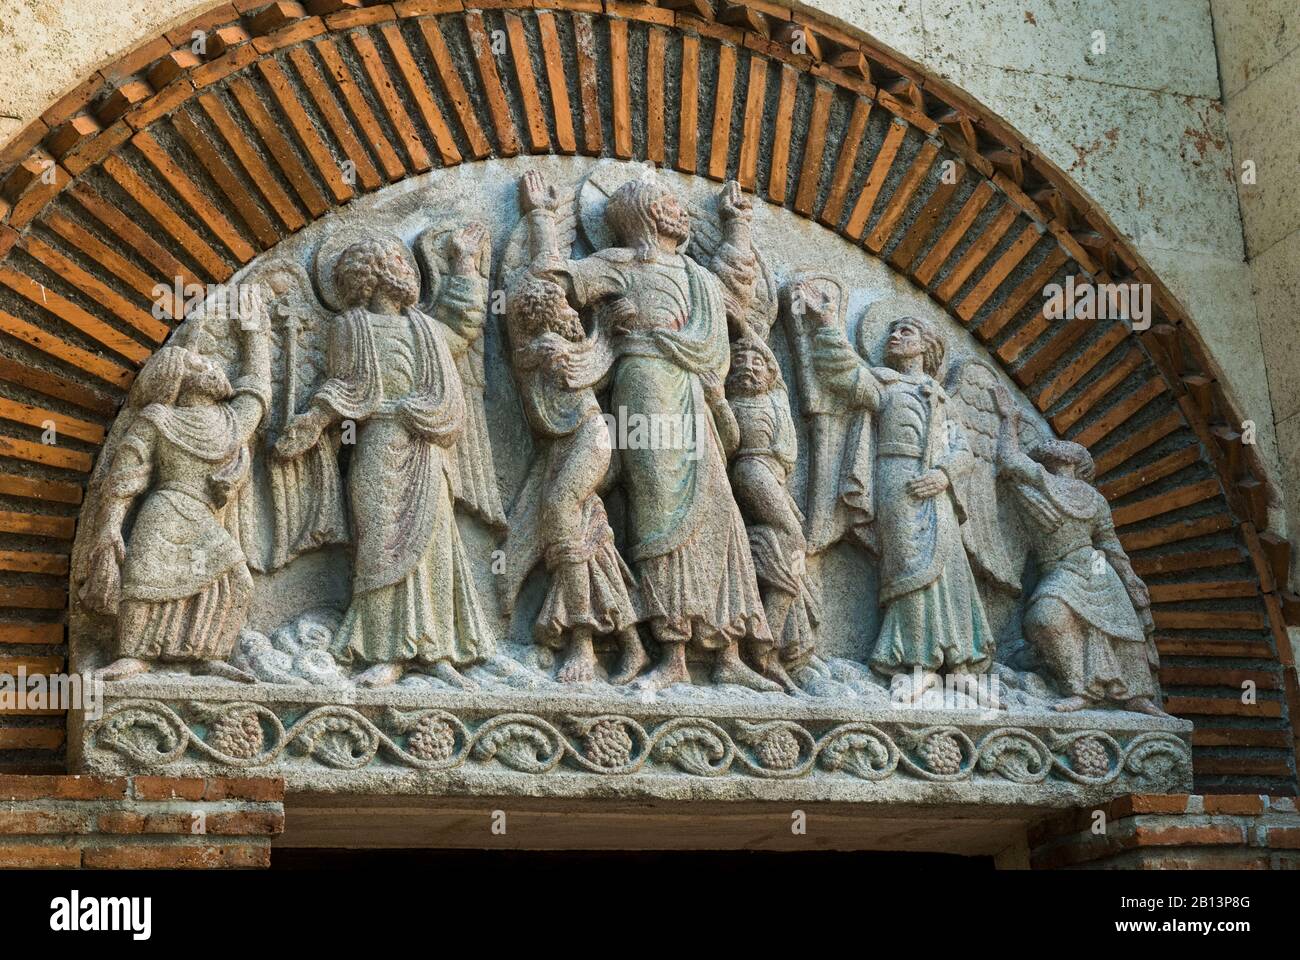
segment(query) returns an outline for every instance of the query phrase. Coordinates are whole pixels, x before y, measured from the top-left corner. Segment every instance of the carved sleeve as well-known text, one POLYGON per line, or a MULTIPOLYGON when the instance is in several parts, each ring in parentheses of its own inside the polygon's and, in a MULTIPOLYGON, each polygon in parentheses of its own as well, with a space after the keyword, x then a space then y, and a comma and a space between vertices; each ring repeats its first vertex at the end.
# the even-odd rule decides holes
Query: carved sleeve
POLYGON ((842 331, 831 328, 820 328, 813 338, 813 366, 819 385, 853 407, 878 410, 882 404, 883 394, 881 384, 869 366, 850 346, 842 331))
POLYGON ((1010 481, 1028 484, 1041 489, 1046 486, 1042 478, 1043 467, 1023 452, 1016 439, 1014 428, 1004 422, 1000 430, 999 441, 997 449, 997 467, 999 476, 1010 481))
POLYGON ((154 428, 147 420, 137 419, 131 426, 115 453, 105 487, 106 495, 116 500, 132 500, 146 489, 151 478, 153 466, 153 451, 156 435, 154 428))
POLYGON ((482 335, 487 310, 488 284, 482 277, 453 275, 447 277, 434 308, 434 316, 449 333, 449 344, 454 354, 463 352, 482 335))
POLYGON ((628 283, 619 264, 610 261, 598 254, 579 260, 565 261, 564 273, 567 277, 575 299, 580 307, 613 295, 624 293, 628 283))
MULTIPOLYGON (((741 435, 739 425, 734 412, 726 400, 722 399, 709 404, 722 446, 725 457, 729 460, 740 447, 741 435)), ((697 443, 701 440, 697 436, 697 443)))

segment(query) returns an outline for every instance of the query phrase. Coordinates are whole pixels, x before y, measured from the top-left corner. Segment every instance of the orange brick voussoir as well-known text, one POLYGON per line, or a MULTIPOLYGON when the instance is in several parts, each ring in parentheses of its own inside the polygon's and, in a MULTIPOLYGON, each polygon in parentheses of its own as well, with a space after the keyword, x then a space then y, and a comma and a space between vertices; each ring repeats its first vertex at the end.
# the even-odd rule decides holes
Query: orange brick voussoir
MULTIPOLYGON (((1197 580, 1196 537, 1232 537, 1235 545, 1264 524, 1269 491, 1256 452, 1223 429, 1242 420, 1223 393, 1209 356, 1177 301, 1102 212, 1063 172, 978 101, 899 54, 827 18, 761 0, 717 6, 696 0, 479 0, 408 0, 360 4, 326 0, 238 0, 208 10, 85 78, 0 150, 0 259, 13 274, 33 248, 50 262, 84 262, 68 232, 84 214, 95 219, 93 268, 70 280, 110 329, 134 292, 98 276, 103 265, 135 290, 194 265, 217 280, 278 239, 272 216, 291 233, 349 200, 354 192, 332 179, 333 160, 356 154, 366 191, 468 155, 480 160, 523 152, 613 153, 719 179, 737 175, 758 196, 834 228, 845 214, 847 234, 894 264, 997 345, 998 358, 1053 423, 1091 442, 1103 481, 1135 494, 1153 482, 1144 460, 1155 443, 1180 431, 1219 480, 1222 494, 1204 483, 1203 518, 1171 510, 1152 527, 1143 496, 1126 508, 1136 565, 1150 564, 1167 599, 1197 580), (1030 315, 1032 296, 1004 309, 1002 295, 1019 265, 1051 246, 1050 264, 1081 277, 1151 282, 1161 328, 1139 336, 1119 325, 1093 332, 1052 326, 1030 315), (96 192, 98 166, 131 188, 163 230, 138 225, 96 192), (1135 400, 1118 380, 1099 391, 1096 369, 1115 351, 1146 391, 1135 400), (883 119, 891 123, 887 157, 840 143, 883 119), (922 197, 936 163, 955 159, 966 189, 922 197), (216 129, 207 163, 170 127, 181 115, 198 119, 190 134, 216 129), (823 205, 820 163, 838 159, 873 171, 864 187, 837 169, 823 205), (157 192, 135 172, 129 142, 145 147, 169 186, 157 192), (453 63, 439 31, 461 27, 469 24, 474 55, 453 63), (767 183, 758 183, 757 149, 733 149, 735 113, 744 114, 743 134, 769 152, 767 183), (630 29, 651 32, 645 77, 632 75, 630 29), (648 105, 646 144, 631 135, 640 101, 628 91, 654 91, 661 103, 648 105), (234 201, 212 191, 200 167, 224 190, 239 190, 244 167, 257 191, 234 201), (797 141, 808 108, 793 106, 802 90, 814 90, 812 136, 797 141), (492 51, 486 30, 504 21, 511 35, 507 54, 492 51), (990 214, 1000 226, 966 255, 968 235, 990 214), (745 90, 751 80, 779 95, 774 119, 768 120, 765 97, 745 90), (59 235, 33 247, 20 236, 48 228, 59 235), (1162 408, 1141 427, 1132 404, 1162 408), (293 190, 287 194, 266 164, 280 164, 293 190), (120 240, 131 261, 108 246, 100 225, 120 240), (914 199, 926 209, 915 223, 904 216, 914 199), (158 269, 137 269, 128 245, 158 269), (849 101, 859 127, 844 129, 849 101), (1004 236, 1016 246, 995 254, 1004 236), (722 111, 699 104, 706 93, 722 111)), ((1189 611, 1160 605, 1161 633, 1195 630, 1212 649, 1222 631, 1251 630, 1261 660, 1286 665, 1286 611, 1300 618, 1300 603, 1277 593, 1286 580, 1257 563, 1260 598, 1189 611)), ((50 306, 85 323, 76 301, 43 299, 0 314, 0 334, 118 389, 129 387, 132 371, 59 335, 50 306)), ((1295 787, 1294 751, 1268 744, 1269 755, 1241 763, 1199 747, 1197 775, 1217 777, 1213 789, 1250 792, 1295 787)), ((1300 696, 1293 680, 1269 707, 1286 736, 1300 696)), ((1229 696, 1175 697, 1201 717, 1221 715, 1229 696)), ((0 436, 0 450, 16 451, 18 436, 0 436)), ((208 781, 192 802, 207 802, 215 781, 208 781)))

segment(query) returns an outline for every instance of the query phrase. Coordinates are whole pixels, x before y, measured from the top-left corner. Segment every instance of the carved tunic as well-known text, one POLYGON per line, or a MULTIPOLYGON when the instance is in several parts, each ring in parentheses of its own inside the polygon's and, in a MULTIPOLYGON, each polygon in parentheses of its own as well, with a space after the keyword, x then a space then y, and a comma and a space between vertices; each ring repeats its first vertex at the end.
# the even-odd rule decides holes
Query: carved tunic
POLYGON ((958 420, 947 410, 947 398, 938 383, 926 374, 909 375, 887 368, 870 368, 851 348, 839 330, 823 329, 816 334, 813 359, 820 381, 852 405, 872 411, 877 421, 873 511, 881 554, 880 603, 886 609, 871 661, 883 673, 898 673, 916 667, 981 672, 990 665, 993 639, 962 541, 960 526, 965 517, 956 482, 970 467, 971 455, 958 420), (917 498, 908 493, 907 484, 930 469, 942 470, 949 478, 948 488, 935 497, 917 498))
POLYGON ((336 418, 358 421, 357 443, 352 455, 348 482, 355 540, 352 601, 333 643, 336 656, 347 662, 355 657, 370 663, 447 660, 466 665, 493 653, 494 640, 480 606, 454 516, 452 470, 447 451, 464 430, 464 402, 453 359, 440 326, 416 309, 401 315, 378 315, 354 308, 335 319, 330 350, 330 376, 314 400, 332 410, 336 418))
POLYGON ((724 377, 731 362, 720 281, 688 257, 660 252, 654 261, 640 261, 630 249, 607 249, 567 265, 578 303, 586 304, 611 296, 625 296, 636 309, 629 330, 615 330, 616 365, 609 403, 615 417, 667 417, 686 442, 671 448, 653 444, 630 445, 620 453, 629 502, 629 549, 639 574, 646 616, 659 622, 660 632, 711 647, 739 637, 771 643, 743 522, 728 482, 725 454, 699 378, 705 371, 724 377))
POLYGON ((118 625, 119 655, 151 660, 224 660, 234 647, 251 595, 252 583, 241 547, 225 526, 227 498, 247 480, 249 456, 246 443, 263 415, 266 399, 264 392, 246 384, 229 403, 191 407, 147 406, 130 426, 115 456, 108 479, 108 492, 115 498, 134 497, 155 483, 136 515, 122 572, 122 596, 118 625))
POLYGON ((1040 565, 1040 579, 1025 608, 1027 615, 1039 604, 1057 600, 1075 615, 1082 630, 1076 635, 1035 637, 1067 693, 1098 699, 1124 700, 1158 696, 1151 668, 1154 656, 1127 590, 1115 568, 1117 562, 1127 567, 1127 560, 1114 529, 1110 507, 1102 494, 1084 481, 1055 476, 1022 453, 1002 463, 1004 475, 1011 479, 1035 558, 1040 565))
POLYGON ((594 634, 610 634, 632 626, 639 620, 632 598, 633 575, 617 551, 598 487, 610 466, 611 452, 609 433, 590 384, 571 386, 544 359, 551 352, 583 356, 593 349, 590 341, 571 342, 550 331, 515 350, 515 364, 528 417, 541 443, 540 466, 544 473, 538 531, 551 581, 534 629, 537 640, 555 648, 567 642, 566 633, 576 627, 587 628, 594 634))

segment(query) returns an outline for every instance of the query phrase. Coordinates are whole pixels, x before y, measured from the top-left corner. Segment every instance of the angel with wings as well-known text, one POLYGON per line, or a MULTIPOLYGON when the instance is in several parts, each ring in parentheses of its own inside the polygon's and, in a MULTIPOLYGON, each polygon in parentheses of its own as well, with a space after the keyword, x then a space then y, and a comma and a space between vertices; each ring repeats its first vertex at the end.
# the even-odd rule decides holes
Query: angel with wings
MULTIPOLYGON (((473 687, 460 670, 495 656, 495 637, 480 604, 454 515, 455 449, 467 425, 465 396, 445 325, 416 306, 422 281, 413 255, 401 237, 369 229, 339 250, 322 285, 344 310, 331 323, 327 378, 283 431, 274 449, 281 459, 295 459, 320 441, 324 434, 346 420, 356 425, 357 435, 349 469, 348 484, 355 549, 351 601, 331 650, 339 661, 366 664, 358 684, 382 687, 398 681, 408 669, 425 670, 454 686, 473 687)), ((472 310, 479 301, 481 279, 478 266, 489 237, 481 225, 469 225, 451 239, 452 273, 438 301, 441 311, 472 310)))
POLYGON ((869 411, 874 419, 873 472, 864 508, 873 525, 880 555, 879 602, 885 611, 870 662, 875 669, 891 677, 891 696, 900 701, 916 700, 937 682, 940 673, 977 674, 990 669, 994 641, 960 530, 967 520, 963 481, 973 467, 973 457, 957 412, 939 381, 946 348, 942 337, 928 322, 908 316, 891 322, 885 347, 885 367, 872 366, 848 343, 838 326, 835 305, 825 293, 809 285, 797 292, 816 327, 810 358, 819 383, 848 407, 869 411))

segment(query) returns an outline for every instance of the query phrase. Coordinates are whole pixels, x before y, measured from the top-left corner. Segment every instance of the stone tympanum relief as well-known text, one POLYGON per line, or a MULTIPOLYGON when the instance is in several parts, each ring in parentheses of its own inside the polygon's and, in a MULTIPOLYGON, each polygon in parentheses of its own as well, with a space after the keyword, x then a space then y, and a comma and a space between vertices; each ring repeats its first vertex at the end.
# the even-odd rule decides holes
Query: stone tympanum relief
POLYGON ((390 789, 402 770, 595 776, 605 774, 929 780, 1166 789, 1188 782, 1187 725, 1160 713, 1148 597, 1119 544, 1085 449, 1056 439, 966 334, 862 252, 739 191, 616 162, 518 160, 482 173, 445 171, 383 193, 308 228, 212 294, 143 370, 92 480, 75 557, 74 657, 109 680, 109 712, 79 729, 79 760, 94 769, 264 767, 320 789, 390 789))

